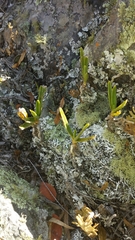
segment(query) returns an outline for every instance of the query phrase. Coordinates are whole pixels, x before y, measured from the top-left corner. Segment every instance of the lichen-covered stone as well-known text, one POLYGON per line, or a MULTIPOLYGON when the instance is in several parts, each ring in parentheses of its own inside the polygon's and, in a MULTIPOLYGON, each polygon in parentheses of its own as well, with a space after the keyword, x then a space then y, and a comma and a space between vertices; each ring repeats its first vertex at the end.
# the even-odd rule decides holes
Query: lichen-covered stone
POLYGON ((49 208, 46 204, 41 201, 39 194, 39 190, 35 187, 31 187, 29 183, 23 179, 20 178, 14 173, 10 170, 0 167, 0 185, 2 189, 2 196, 0 193, 0 200, 5 202, 5 207, 2 207, 1 202, 0 203, 1 207, 1 213, 2 213, 0 221, 0 237, 4 237, 4 239, 9 240, 9 239, 28 240, 38 238, 39 234, 43 237, 38 239, 47 240, 48 238, 48 228, 46 220, 48 213, 49 208), (22 224, 23 217, 20 217, 17 213, 25 215, 24 220, 22 224), (28 225, 31 232, 31 234, 28 230, 26 226, 26 218, 27 220, 27 227, 28 225), (16 213, 13 209, 12 203, 17 211, 16 213), (7 226, 8 225, 11 227, 7 228, 7 226), (3 227, 3 232, 2 230, 3 227))
POLYGON ((28 182, 20 178, 18 178, 17 174, 16 174, 9 170, 2 168, 0 168, 0 184, 3 188, 3 190, 7 196, 11 198, 14 203, 18 205, 18 207, 22 209, 27 207, 27 209, 35 209, 38 205, 38 201, 39 193, 37 188, 32 188, 28 182))

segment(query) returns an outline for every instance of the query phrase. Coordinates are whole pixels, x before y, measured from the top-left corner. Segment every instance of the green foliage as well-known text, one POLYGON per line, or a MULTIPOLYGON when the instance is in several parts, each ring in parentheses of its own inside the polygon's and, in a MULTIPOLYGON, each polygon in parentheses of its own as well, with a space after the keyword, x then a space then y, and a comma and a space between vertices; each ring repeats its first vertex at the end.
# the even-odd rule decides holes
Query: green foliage
POLYGON ((83 80, 83 85, 86 86, 88 79, 88 57, 84 56, 84 52, 82 46, 80 49, 80 54, 81 68, 81 72, 83 80))
POLYGON ((127 103, 127 100, 123 101, 124 102, 117 107, 117 99, 116 90, 116 86, 115 84, 113 88, 111 82, 112 81, 108 81, 108 99, 111 112, 110 114, 112 117, 119 116, 121 114, 121 110, 124 108, 127 103))
POLYGON ((95 136, 90 136, 85 138, 81 138, 81 136, 83 133, 90 125, 89 123, 85 124, 82 129, 78 134, 75 128, 75 130, 72 130, 69 124, 65 114, 62 108, 60 107, 59 109, 60 113, 64 126, 70 137, 72 141, 72 149, 77 147, 77 144, 80 142, 86 142, 93 139, 94 137, 95 136))
POLYGON ((38 89, 38 98, 36 102, 34 111, 30 109, 30 112, 32 116, 30 117, 28 117, 28 115, 27 111, 23 108, 19 108, 18 112, 18 116, 23 120, 26 122, 24 123, 18 127, 22 130, 23 130, 29 127, 33 127, 34 125, 38 123, 42 110, 42 108, 43 98, 46 91, 46 86, 40 86, 38 89))

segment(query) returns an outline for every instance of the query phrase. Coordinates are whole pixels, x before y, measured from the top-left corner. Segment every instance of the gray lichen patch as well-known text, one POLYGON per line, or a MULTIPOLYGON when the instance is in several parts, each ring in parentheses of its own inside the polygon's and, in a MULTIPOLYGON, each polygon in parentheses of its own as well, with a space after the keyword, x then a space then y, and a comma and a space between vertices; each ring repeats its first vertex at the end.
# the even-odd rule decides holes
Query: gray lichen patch
POLYGON ((0 168, 0 184, 3 189, 3 191, 5 194, 7 196, 11 198, 13 203, 17 204, 17 205, 20 209, 24 209, 26 208, 30 210, 31 209, 35 209, 38 205, 38 203, 39 193, 37 188, 32 188, 28 182, 23 179, 19 178, 16 174, 9 170, 2 168, 0 168))

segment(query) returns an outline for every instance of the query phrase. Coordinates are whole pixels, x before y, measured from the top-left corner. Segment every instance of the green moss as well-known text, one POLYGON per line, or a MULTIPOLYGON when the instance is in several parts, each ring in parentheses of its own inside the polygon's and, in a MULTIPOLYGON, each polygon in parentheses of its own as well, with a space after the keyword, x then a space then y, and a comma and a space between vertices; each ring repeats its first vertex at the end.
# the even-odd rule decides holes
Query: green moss
POLYGON ((127 153, 125 154, 119 158, 114 158, 111 163, 111 168, 115 175, 121 178, 124 178, 124 180, 128 181, 131 186, 135 187, 135 158, 129 153, 127 153))
POLYGON ((116 155, 113 159, 112 157, 111 166, 112 167, 110 167, 114 174, 116 176, 125 180, 133 187, 135 187, 135 158, 132 154, 129 147, 129 149, 126 149, 126 147, 127 139, 122 139, 117 135, 116 134, 111 132, 106 129, 104 132, 104 136, 114 147, 114 152, 116 155))
POLYGON ((135 41, 135 16, 134 12, 135 8, 135 2, 134 0, 130 0, 128 8, 124 2, 121 2, 119 6, 119 15, 120 21, 122 24, 122 31, 120 35, 120 40, 119 47, 124 50, 127 50, 135 41))
POLYGON ((122 156, 123 152, 125 152, 125 146, 127 141, 126 139, 122 139, 115 133, 110 132, 107 128, 106 130, 105 128, 103 136, 114 146, 114 150, 117 156, 120 156, 118 157, 122 156))
POLYGON ((17 206, 21 209, 27 208, 28 209, 35 209, 38 204, 39 192, 37 188, 32 188, 29 183, 24 180, 20 178, 13 172, 9 170, 2 168, 0 170, 0 185, 1 185, 3 189, 3 193, 12 200, 13 203, 17 204, 17 206))
POLYGON ((91 123, 89 124, 91 125, 98 122, 99 120, 99 112, 95 111, 96 112, 92 112, 92 110, 90 108, 88 103, 80 103, 77 108, 76 113, 76 122, 78 127, 81 128, 87 123, 91 123))

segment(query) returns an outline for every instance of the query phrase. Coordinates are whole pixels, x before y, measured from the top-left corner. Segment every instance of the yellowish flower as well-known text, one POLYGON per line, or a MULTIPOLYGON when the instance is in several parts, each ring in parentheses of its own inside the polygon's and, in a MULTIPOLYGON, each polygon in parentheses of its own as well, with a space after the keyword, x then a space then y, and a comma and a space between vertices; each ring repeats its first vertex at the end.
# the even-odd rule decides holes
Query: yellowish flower
POLYGON ((26 108, 19 108, 17 114, 21 119, 25 121, 27 119, 28 115, 25 109, 26 108))

